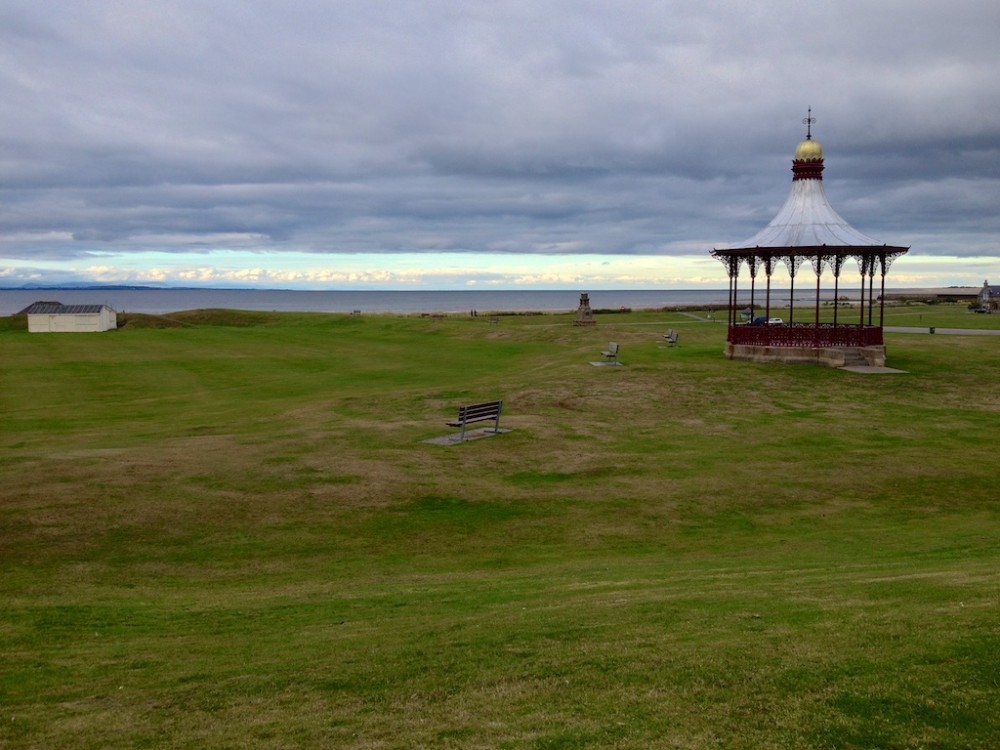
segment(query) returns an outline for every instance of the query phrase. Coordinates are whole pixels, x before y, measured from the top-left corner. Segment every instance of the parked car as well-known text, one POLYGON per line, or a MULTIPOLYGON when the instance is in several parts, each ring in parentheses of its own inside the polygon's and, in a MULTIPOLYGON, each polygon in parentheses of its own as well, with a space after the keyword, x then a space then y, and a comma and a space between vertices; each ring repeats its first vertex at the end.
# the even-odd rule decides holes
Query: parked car
POLYGON ((783 325, 783 319, 779 317, 772 317, 767 320, 767 325, 783 325))

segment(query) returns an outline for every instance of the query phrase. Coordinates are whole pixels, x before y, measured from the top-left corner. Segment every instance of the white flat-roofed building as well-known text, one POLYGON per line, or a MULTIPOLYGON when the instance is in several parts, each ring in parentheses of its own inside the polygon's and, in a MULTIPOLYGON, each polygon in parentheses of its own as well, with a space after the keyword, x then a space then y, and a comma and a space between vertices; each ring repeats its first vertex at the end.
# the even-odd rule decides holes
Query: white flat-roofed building
POLYGON ((53 333, 98 332, 117 329, 117 312, 106 305, 65 305, 58 302, 38 301, 23 310, 19 313, 27 315, 29 333, 53 333))

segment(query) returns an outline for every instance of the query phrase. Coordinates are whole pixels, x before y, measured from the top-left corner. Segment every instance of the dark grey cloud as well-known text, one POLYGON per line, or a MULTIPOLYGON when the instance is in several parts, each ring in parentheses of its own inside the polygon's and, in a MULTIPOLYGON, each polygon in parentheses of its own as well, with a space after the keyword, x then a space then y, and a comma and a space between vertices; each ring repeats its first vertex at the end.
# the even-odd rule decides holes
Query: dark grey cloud
POLYGON ((0 1, 0 258, 32 261, 147 250, 184 251, 218 248, 335 253, 451 250, 460 252, 670 254, 747 237, 766 224, 788 193, 790 160, 809 105, 818 119, 814 132, 827 153, 827 192, 844 217, 867 234, 926 253, 996 256, 1000 183, 1000 60, 994 51, 1000 5, 979 0, 933 3, 848 1, 832 4, 720 2, 700 5, 532 0, 474 4, 453 0, 284 3, 242 0, 113 3, 0 1))

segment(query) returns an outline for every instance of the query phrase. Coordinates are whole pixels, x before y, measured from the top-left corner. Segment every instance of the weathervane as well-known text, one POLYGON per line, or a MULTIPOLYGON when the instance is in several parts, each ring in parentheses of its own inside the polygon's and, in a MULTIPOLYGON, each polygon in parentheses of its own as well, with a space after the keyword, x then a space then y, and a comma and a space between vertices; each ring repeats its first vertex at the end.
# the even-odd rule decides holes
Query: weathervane
POLYGON ((811 105, 808 109, 808 116, 802 120, 802 123, 807 125, 807 134, 806 139, 811 141, 811 124, 816 123, 816 118, 811 116, 811 105))

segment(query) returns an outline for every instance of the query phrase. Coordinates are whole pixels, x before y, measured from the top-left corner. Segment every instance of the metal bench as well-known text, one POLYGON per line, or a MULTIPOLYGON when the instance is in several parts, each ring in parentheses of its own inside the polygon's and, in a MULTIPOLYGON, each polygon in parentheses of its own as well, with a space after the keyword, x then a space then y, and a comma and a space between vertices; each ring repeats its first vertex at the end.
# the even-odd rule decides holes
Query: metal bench
POLYGON ((602 351, 602 355, 604 356, 607 361, 613 361, 617 360, 617 356, 619 348, 618 343, 614 342, 610 342, 608 346, 608 350, 602 351))
POLYGON ((678 342, 678 336, 677 332, 671 329, 664 335, 664 339, 665 339, 669 347, 673 347, 677 346, 678 342))
POLYGON ((488 402, 461 406, 458 410, 458 417, 456 421, 446 423, 450 426, 461 428, 459 440, 464 440, 467 425, 473 423, 494 420, 493 432, 499 432, 499 423, 502 407, 502 400, 488 402))

